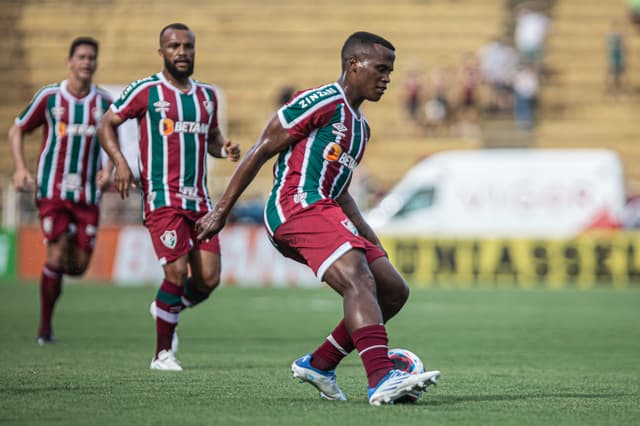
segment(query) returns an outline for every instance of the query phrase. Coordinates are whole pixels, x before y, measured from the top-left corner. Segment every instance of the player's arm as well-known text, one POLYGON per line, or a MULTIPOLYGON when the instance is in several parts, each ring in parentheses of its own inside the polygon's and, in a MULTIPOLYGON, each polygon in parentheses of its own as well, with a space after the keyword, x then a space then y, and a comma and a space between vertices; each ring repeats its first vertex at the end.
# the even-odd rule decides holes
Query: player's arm
POLYGON ((344 212, 354 225, 362 237, 379 247, 384 251, 384 249, 379 239, 374 231, 364 218, 357 204, 346 188, 336 199, 336 201, 341 207, 344 212))
POLYGON ((17 190, 22 191, 28 191, 34 188, 35 182, 33 177, 26 165, 24 151, 24 131, 15 123, 9 130, 8 136, 14 160, 15 168, 12 180, 17 190))
POLYGON ((240 157, 240 149, 238 144, 233 143, 229 140, 225 140, 222 133, 218 127, 212 128, 210 127, 208 134, 208 139, 207 152, 211 155, 217 158, 227 158, 231 161, 238 161, 240 157))
POLYGON ((206 239, 218 233, 223 228, 227 217, 238 198, 253 180, 265 162, 278 153, 286 149, 296 141, 282 126, 277 116, 275 114, 260 136, 257 142, 245 155, 234 172, 224 192, 216 204, 215 208, 196 222, 196 230, 200 240, 206 239))
POLYGON ((118 138, 117 128, 125 121, 110 109, 104 115, 100 121, 98 127, 98 135, 100 144, 109 157, 115 167, 114 180, 115 189, 120 193, 122 199, 128 198, 130 189, 133 184, 133 175, 124 155, 121 150, 118 138))

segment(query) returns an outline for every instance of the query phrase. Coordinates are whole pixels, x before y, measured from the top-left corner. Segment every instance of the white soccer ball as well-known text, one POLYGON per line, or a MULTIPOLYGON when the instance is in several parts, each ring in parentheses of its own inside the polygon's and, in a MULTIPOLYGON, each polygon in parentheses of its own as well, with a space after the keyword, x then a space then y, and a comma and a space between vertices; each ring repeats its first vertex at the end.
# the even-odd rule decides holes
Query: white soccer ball
MULTIPOLYGON (((424 364, 420 358, 414 353, 406 349, 399 348, 389 349, 388 354, 390 359, 394 365, 394 368, 412 374, 419 374, 425 372, 424 364)), ((421 396, 423 392, 421 391, 414 391, 411 393, 395 401, 397 403, 415 403, 421 396)))

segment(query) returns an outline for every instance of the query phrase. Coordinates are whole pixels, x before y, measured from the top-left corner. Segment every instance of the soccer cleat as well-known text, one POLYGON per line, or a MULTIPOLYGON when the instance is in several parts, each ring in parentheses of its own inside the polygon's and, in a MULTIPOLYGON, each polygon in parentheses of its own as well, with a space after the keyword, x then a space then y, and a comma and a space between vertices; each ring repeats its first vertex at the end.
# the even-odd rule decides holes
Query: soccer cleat
POLYGON ((162 350, 153 358, 150 365, 150 369, 154 370, 169 371, 181 371, 183 370, 178 361, 172 351, 168 350, 162 350))
POLYGON ((291 367, 293 378, 297 378, 302 382, 310 383, 320 391, 320 397, 329 400, 347 400, 345 395, 338 386, 336 382, 336 376, 334 370, 325 371, 317 369, 311 366, 311 353, 297 359, 292 363, 291 367))
MULTIPOLYGON (((178 351, 179 345, 179 341, 177 333, 178 332, 174 330, 174 332, 172 338, 171 346, 171 350, 175 355, 178 351)), ((157 318, 157 309, 155 299, 151 304, 149 310, 150 313, 154 320, 157 318)))
POLYGON ((424 391, 429 385, 436 384, 440 376, 440 371, 432 371, 416 374, 412 374, 399 370, 391 370, 376 386, 368 389, 369 404, 376 406, 383 404, 391 404, 396 400, 417 391, 424 391))
POLYGON ((50 335, 46 335, 44 336, 38 336, 36 340, 36 341, 39 346, 43 346, 51 344, 55 344, 56 340, 55 336, 50 335))

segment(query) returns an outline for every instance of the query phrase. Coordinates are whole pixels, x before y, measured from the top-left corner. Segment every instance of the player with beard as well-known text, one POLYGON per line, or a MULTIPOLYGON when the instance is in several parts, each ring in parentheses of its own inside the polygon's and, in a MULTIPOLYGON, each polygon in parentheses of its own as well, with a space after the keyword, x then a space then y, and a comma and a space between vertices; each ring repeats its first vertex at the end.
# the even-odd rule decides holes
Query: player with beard
POLYGON ((388 343, 385 325, 403 306, 408 298, 409 288, 387 257, 377 236, 364 219, 349 191, 353 170, 362 159, 371 130, 359 107, 365 100, 376 102, 382 97, 389 83, 395 60, 395 47, 382 37, 366 32, 356 32, 346 39, 341 51, 342 73, 338 81, 297 93, 274 115, 257 141, 239 165, 214 209, 197 222, 198 238, 210 238, 221 230, 233 205, 264 163, 273 156, 278 156, 274 166, 274 185, 265 208, 265 225, 272 241, 282 254, 310 267, 319 279, 324 281, 342 296, 344 316, 337 326, 314 352, 296 359, 291 366, 294 377, 314 385, 325 399, 343 400, 347 397, 338 386, 334 370, 345 356, 356 348, 367 373, 369 402, 373 405, 393 402, 435 383, 441 375, 437 370, 413 375, 394 369, 388 354, 388 343))
MULTIPOLYGON (((214 87, 191 79, 195 58, 195 35, 185 24, 174 23, 162 28, 158 53, 163 59, 165 68, 159 73, 131 83, 114 103, 101 122, 99 129, 101 143, 115 165, 114 184, 123 199, 127 197, 133 184, 133 176, 116 138, 116 128, 128 119, 137 119, 139 128, 140 183, 143 195, 143 220, 150 234, 155 251, 164 271, 164 279, 151 306, 151 313, 156 318, 157 345, 149 368, 156 370, 177 371, 183 370, 175 356, 177 345, 175 332, 180 312, 187 307, 193 307, 204 301, 219 284, 221 263, 218 237, 203 241, 196 239, 195 222, 213 208, 206 185, 207 155, 237 161, 240 156, 239 145, 225 140, 218 126, 218 101, 214 87)), ((127 144, 137 141, 122 141, 127 144)))

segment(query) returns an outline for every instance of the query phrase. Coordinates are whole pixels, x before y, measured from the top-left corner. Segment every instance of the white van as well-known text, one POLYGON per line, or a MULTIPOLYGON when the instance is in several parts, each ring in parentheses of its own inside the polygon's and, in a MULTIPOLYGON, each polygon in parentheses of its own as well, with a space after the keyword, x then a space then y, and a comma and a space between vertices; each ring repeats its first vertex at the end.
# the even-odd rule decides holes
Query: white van
POLYGON ((365 216, 373 228, 382 235, 461 237, 522 237, 563 238, 573 236, 601 221, 618 222, 624 210, 625 196, 623 171, 620 159, 614 151, 602 149, 488 149, 483 150, 447 151, 432 155, 411 168, 396 186, 365 216))

